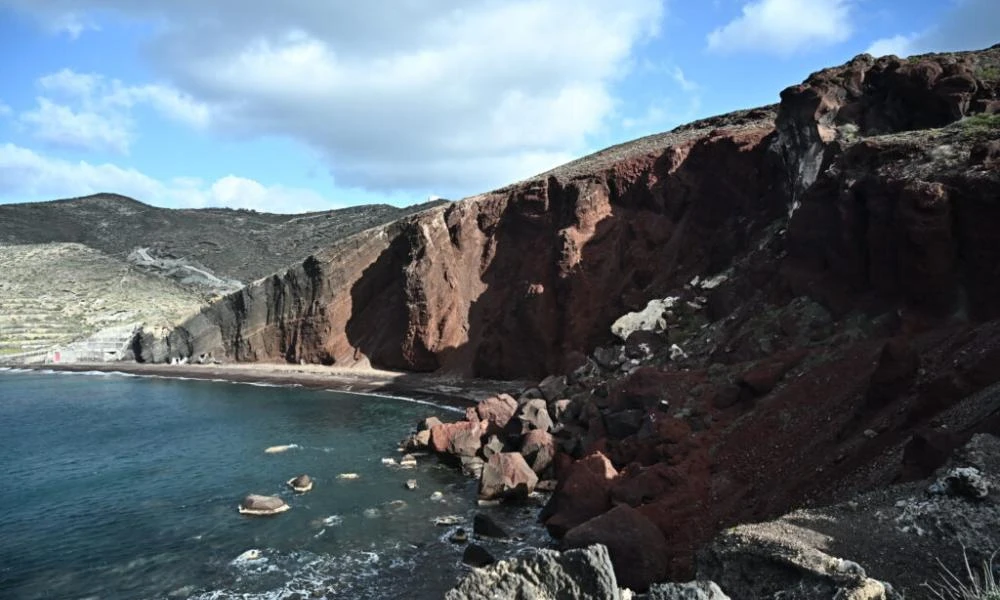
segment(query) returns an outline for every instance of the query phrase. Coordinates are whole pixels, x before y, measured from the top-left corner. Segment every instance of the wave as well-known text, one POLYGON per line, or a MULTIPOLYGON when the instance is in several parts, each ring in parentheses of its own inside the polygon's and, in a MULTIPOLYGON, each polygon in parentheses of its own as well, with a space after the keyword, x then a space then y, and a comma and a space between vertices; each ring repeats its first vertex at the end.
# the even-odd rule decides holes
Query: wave
POLYGON ((327 392, 342 394, 349 394, 381 398, 423 405, 430 406, 442 410, 461 414, 465 414, 465 409, 439 403, 424 399, 386 394, 365 392, 358 392, 330 389, 326 389, 327 392))
POLYGON ((406 551, 403 544, 397 543, 389 547, 375 550, 353 550, 335 555, 296 551, 285 553, 270 549, 250 549, 229 562, 241 589, 224 588, 207 591, 191 596, 192 600, 221 600, 229 598, 239 598, 243 600, 271 600, 296 594, 305 598, 319 596, 365 600, 404 597, 419 565, 406 551), (283 582, 275 586, 273 578, 277 575, 283 582), (255 590, 247 592, 245 586, 255 590))

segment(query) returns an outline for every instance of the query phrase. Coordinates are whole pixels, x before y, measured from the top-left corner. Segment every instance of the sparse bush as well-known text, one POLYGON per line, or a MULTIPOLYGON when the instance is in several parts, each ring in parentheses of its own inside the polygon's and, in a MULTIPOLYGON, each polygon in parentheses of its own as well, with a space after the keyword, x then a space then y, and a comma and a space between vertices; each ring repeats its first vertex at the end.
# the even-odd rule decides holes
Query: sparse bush
POLYGON ((965 568, 964 579, 954 573, 938 561, 943 571, 940 575, 942 582, 924 584, 931 592, 933 596, 941 600, 1000 600, 1000 586, 994 573, 994 562, 997 552, 993 553, 989 559, 983 561, 980 569, 974 570, 969 562, 967 554, 963 547, 963 560, 965 568))

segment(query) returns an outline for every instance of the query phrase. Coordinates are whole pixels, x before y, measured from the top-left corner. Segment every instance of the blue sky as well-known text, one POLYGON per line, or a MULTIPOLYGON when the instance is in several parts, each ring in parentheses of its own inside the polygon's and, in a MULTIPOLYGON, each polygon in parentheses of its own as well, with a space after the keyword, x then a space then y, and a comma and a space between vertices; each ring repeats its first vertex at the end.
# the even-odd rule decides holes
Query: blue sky
POLYGON ((980 48, 1000 42, 1000 2, 993 0, 537 0, 370 0, 366 3, 315 0, 176 0, 146 3, 133 0, 0 0, 0 54, 6 58, 0 81, 0 203, 54 199, 105 191, 125 194, 155 205, 174 207, 231 206, 278 212, 300 212, 376 202, 404 205, 439 196, 457 199, 519 180, 608 145, 665 130, 699 117, 775 102, 781 90, 821 68, 843 63, 861 52, 906 54, 980 48))

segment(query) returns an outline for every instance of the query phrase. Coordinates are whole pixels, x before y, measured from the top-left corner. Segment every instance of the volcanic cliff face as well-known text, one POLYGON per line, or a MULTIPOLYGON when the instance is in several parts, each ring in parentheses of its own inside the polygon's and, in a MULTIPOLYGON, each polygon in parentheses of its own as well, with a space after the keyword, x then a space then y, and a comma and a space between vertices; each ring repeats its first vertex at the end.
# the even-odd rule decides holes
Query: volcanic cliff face
POLYGON ((763 228, 788 210, 781 163, 769 149, 774 137, 774 109, 759 109, 693 124, 681 130, 612 149, 520 184, 433 210, 360 235, 312 257, 283 274, 259 281, 208 309, 173 335, 171 346, 184 354, 211 352, 238 360, 284 360, 346 365, 367 361, 378 367, 422 371, 442 370, 483 377, 538 376, 577 365, 585 353, 609 338, 608 325, 625 311, 637 309, 684 277, 723 269, 763 228))
MULTIPOLYGON (((237 360, 286 360, 424 371, 443 370, 481 377, 511 378, 567 371, 594 348, 611 340, 608 327, 619 316, 698 276, 707 277, 748 261, 753 248, 776 236, 783 248, 764 269, 781 271, 781 285, 770 286, 778 302, 806 295, 839 315, 862 306, 902 310, 905 328, 921 327, 957 311, 973 320, 991 317, 996 264, 992 229, 982 225, 994 218, 992 152, 964 128, 940 129, 966 115, 997 111, 993 51, 901 59, 862 56, 783 91, 781 105, 711 119, 607 150, 513 186, 407 218, 314 255, 286 273, 257 282, 206 311, 173 336, 174 355, 207 352, 237 360)), ((723 316, 741 294, 757 288, 752 271, 742 272, 728 288, 746 287, 728 300, 716 293, 714 317, 723 316)))

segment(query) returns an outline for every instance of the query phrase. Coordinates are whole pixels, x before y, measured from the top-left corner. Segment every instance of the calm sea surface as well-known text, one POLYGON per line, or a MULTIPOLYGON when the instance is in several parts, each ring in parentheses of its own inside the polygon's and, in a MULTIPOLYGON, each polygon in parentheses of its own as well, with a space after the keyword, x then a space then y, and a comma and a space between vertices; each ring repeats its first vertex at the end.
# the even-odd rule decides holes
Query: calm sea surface
MULTIPOLYGON (((452 529, 433 524, 435 516, 457 515, 471 520, 475 484, 428 456, 412 471, 381 464, 383 456, 398 458, 397 443, 420 417, 448 415, 445 408, 382 397, 254 385, 103 375, 0 371, 0 599, 255 598, 440 598, 462 573, 460 548, 446 540, 452 529), (273 517, 247 517, 236 513, 240 498, 249 492, 282 495, 293 509, 273 517), (306 472, 316 480, 313 492, 299 496, 285 486, 287 479, 306 472), (266 454, 264 449, 275 445, 294 445, 284 453, 266 454), (419 490, 405 490, 405 480, 418 479, 419 490), (339 473, 358 473, 357 480, 337 479, 339 473), (431 500, 433 491, 443 491, 444 501, 431 500)), ((515 528, 526 520, 522 510, 495 508, 493 516, 515 528)), ((490 548, 501 555, 518 551, 518 544, 490 548)))

